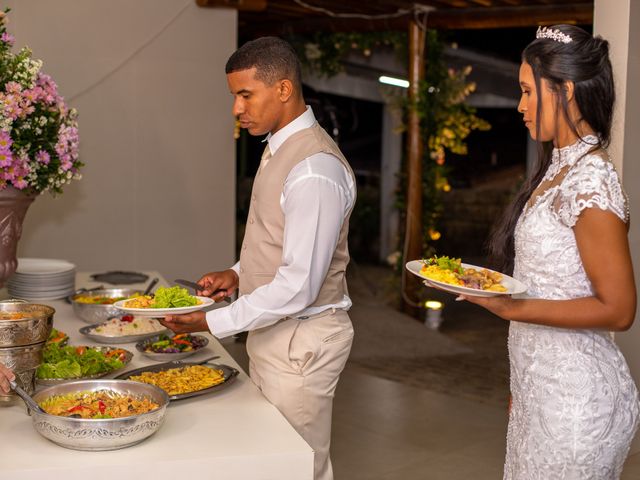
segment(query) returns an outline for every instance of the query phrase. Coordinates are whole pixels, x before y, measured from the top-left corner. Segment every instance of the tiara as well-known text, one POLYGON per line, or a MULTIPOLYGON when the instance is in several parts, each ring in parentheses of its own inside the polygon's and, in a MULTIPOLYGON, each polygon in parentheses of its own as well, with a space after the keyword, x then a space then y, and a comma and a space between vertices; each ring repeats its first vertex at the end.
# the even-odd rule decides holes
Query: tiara
POLYGON ((547 38, 559 42, 567 44, 573 41, 571 36, 563 33, 558 29, 552 29, 545 27, 539 26, 536 34, 536 38, 547 38))

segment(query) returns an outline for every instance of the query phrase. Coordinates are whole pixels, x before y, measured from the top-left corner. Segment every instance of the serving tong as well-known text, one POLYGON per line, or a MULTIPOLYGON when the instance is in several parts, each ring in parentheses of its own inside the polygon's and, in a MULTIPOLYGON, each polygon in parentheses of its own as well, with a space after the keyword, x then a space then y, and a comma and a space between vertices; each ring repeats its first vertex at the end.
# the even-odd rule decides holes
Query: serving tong
MULTIPOLYGON (((202 291, 203 287, 197 283, 188 280, 180 279, 175 279, 174 283, 191 288, 196 292, 199 290, 202 291)), ((229 304, 233 301, 229 296, 225 296, 221 299, 229 304)), ((221 289, 213 292, 211 297, 217 294, 226 291, 221 289)))

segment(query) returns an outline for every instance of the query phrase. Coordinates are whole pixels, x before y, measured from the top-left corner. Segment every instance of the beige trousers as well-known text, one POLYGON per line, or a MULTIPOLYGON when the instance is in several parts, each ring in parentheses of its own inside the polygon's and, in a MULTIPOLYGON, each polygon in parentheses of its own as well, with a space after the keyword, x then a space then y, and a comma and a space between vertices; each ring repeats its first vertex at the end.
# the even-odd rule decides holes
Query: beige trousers
POLYGON ((247 348, 250 359, 250 377, 269 401, 276 406, 295 429, 314 450, 314 480, 333 480, 333 474, 329 455, 333 398, 339 377, 346 363, 353 340, 353 327, 346 311, 331 309, 306 319, 286 318, 271 326, 249 332, 247 348))

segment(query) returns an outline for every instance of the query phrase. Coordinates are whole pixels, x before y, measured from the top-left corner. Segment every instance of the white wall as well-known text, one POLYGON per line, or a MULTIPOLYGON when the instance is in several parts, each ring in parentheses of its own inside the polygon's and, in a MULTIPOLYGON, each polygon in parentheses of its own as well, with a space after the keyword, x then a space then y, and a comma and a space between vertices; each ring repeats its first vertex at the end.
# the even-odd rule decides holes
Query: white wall
POLYGON ((233 10, 198 8, 193 0, 13 0, 2 2, 11 8, 9 30, 16 38, 16 49, 26 44, 44 64, 43 70, 54 78, 68 103, 79 110, 80 156, 85 165, 83 179, 68 186, 63 195, 53 199, 48 193, 38 198, 28 212, 19 246, 19 256, 62 258, 75 262, 80 270, 100 271, 110 269, 158 270, 170 280, 179 277, 197 279, 201 273, 229 266, 234 260, 235 210, 235 152, 230 98, 224 72, 224 63, 236 47, 237 13, 233 10))
MULTIPOLYGON (((617 104, 614 119, 612 142, 609 152, 619 171, 623 173, 623 182, 630 199, 631 219, 629 239, 634 266, 636 287, 640 287, 640 192, 637 187, 640 181, 640 138, 637 133, 637 127, 640 123, 640 97, 637 86, 640 82, 640 53, 638 49, 640 42, 640 3, 636 0, 595 0, 594 31, 610 41, 610 52, 616 85, 617 104)), ((637 385, 640 385, 640 308, 633 326, 628 332, 615 335, 629 365, 637 385)), ((636 435, 636 439, 631 448, 631 453, 640 452, 640 435, 636 435)))

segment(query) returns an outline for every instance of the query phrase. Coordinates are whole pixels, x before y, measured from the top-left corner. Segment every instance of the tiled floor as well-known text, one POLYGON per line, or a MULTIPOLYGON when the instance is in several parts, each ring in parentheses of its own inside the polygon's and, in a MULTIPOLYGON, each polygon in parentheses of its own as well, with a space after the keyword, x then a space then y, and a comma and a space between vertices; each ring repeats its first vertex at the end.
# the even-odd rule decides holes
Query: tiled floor
MULTIPOLYGON (((415 356, 410 376, 395 375, 396 371, 382 368, 377 371, 364 361, 366 352, 362 343, 352 350, 353 361, 348 362, 337 389, 333 415, 332 458, 336 480, 490 480, 502 478, 507 418, 504 384, 508 381, 500 365, 506 361, 506 329, 481 316, 479 311, 460 305, 445 307, 451 316, 445 319, 441 335, 424 335, 424 329, 416 330, 415 323, 398 318, 399 313, 385 304, 375 286, 351 277, 350 290, 354 305, 350 313, 361 342, 370 342, 375 353, 381 350, 379 337, 383 336, 388 351, 393 340, 385 327, 378 331, 379 323, 367 322, 375 314, 396 328, 404 329, 393 337, 398 344, 396 351, 409 343, 408 338, 418 336, 427 346, 428 353, 416 347, 415 337, 411 342, 413 346, 403 352, 402 365, 407 364, 407 356, 415 356), (444 350, 453 348, 470 349, 476 357, 466 354, 441 358, 444 350), (429 374, 419 382, 414 381, 420 368, 430 368, 429 374), (483 380, 487 385, 486 395, 480 387, 483 380)), ((222 343, 246 371, 248 362, 244 344, 226 338, 222 343)), ((628 458, 622 480, 640 480, 640 452, 628 458)), ((380 278, 379 271, 361 268, 361 278, 380 278)), ((639 440, 632 451, 640 451, 639 440)))
MULTIPOLYGON (((332 446, 332 458, 336 480, 490 480, 502 478, 502 472, 507 422, 506 411, 501 408, 406 385, 374 376, 347 365, 340 382, 334 404, 332 446)), ((622 480, 640 480, 640 452, 628 458, 622 480)), ((225 340, 224 345, 246 370, 247 360, 243 344, 225 340)))

